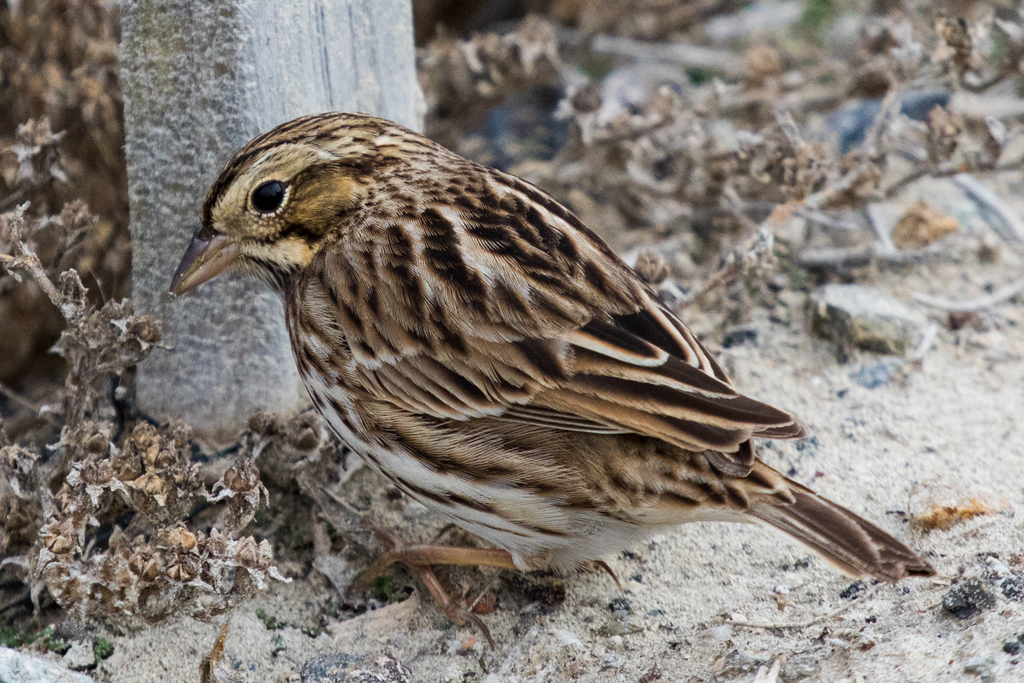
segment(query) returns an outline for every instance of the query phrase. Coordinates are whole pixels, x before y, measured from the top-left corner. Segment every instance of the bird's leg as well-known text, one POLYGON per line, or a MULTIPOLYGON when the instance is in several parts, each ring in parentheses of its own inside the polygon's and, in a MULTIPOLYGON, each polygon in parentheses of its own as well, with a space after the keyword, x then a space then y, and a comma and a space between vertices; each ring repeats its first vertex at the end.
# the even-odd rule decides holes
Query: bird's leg
POLYGON ((356 580, 352 588, 362 589, 368 586, 373 579, 380 575, 391 565, 399 563, 411 568, 439 565, 488 566, 512 570, 516 569, 510 554, 505 550, 480 548, 464 548, 435 545, 413 545, 395 548, 382 554, 356 580))
POLYGON ((387 530, 373 525, 373 531, 383 541, 391 546, 391 550, 384 553, 356 578, 349 590, 366 590, 374 579, 394 564, 401 563, 417 574, 434 598, 442 612, 454 623, 460 626, 469 621, 479 628, 493 649, 495 644, 488 630, 481 619, 470 611, 461 607, 450 598, 431 569, 433 565, 441 564, 471 566, 489 566, 507 569, 516 569, 511 556, 507 551, 497 549, 475 548, 464 548, 436 545, 416 545, 406 546, 402 540, 387 530))

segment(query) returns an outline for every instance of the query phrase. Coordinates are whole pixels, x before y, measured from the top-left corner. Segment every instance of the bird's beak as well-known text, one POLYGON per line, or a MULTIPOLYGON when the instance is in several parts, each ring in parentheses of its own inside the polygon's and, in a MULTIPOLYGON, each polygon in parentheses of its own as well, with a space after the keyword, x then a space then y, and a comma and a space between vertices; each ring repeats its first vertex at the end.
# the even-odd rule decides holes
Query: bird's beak
POLYGON ((239 252, 238 244, 225 235, 200 227, 193 237, 172 279, 169 292, 176 295, 182 295, 223 272, 238 256, 239 252))

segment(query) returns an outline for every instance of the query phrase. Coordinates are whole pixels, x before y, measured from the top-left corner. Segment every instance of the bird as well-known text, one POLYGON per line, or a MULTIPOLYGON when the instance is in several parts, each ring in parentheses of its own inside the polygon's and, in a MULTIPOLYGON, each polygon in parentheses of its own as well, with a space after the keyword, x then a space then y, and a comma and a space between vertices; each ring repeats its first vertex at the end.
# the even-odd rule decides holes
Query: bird
POLYGON ((366 574, 378 573, 397 561, 419 570, 449 619, 483 624, 450 599, 429 570, 439 564, 487 565, 515 570, 567 570, 597 563, 659 530, 692 521, 762 522, 798 539, 846 574, 889 582, 936 574, 930 564, 886 531, 773 469, 758 458, 753 439, 803 439, 808 430, 796 416, 738 392, 721 365, 679 318, 603 239, 551 196, 526 180, 472 162, 394 122, 362 114, 328 113, 300 117, 257 136, 235 154, 211 186, 195 233, 171 282, 171 293, 181 296, 225 271, 245 272, 265 282, 281 297, 296 366, 313 404, 342 441, 403 492, 492 546, 469 548, 423 545, 397 547, 373 564, 366 574))

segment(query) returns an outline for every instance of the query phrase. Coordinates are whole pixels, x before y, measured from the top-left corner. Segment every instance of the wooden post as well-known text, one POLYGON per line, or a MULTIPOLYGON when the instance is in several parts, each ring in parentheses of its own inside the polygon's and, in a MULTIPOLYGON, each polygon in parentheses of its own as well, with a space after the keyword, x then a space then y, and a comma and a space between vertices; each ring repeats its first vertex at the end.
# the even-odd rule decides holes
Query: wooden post
POLYGON ((152 314, 163 321, 166 350, 157 349, 137 370, 138 407, 152 416, 181 418, 194 427, 198 436, 215 445, 229 443, 256 410, 290 411, 307 403, 289 347, 280 301, 262 286, 241 278, 218 278, 191 295, 172 301, 167 293, 170 278, 194 230, 207 188, 233 153, 255 135, 299 115, 337 110, 371 113, 421 130, 422 100, 415 73, 411 4, 409 0, 132 0, 122 3, 121 75, 125 106, 126 145, 133 252, 133 299, 137 312, 152 314))

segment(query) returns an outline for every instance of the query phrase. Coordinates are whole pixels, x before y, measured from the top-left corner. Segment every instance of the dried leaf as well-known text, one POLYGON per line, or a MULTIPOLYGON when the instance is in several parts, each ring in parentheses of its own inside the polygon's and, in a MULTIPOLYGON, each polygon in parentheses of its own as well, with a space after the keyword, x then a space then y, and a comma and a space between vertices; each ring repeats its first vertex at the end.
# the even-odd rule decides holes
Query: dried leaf
POLYGON ((901 249, 917 249, 925 247, 959 230, 959 224, 955 218, 933 208, 925 200, 919 200, 904 213, 893 228, 892 237, 894 245, 901 249))

